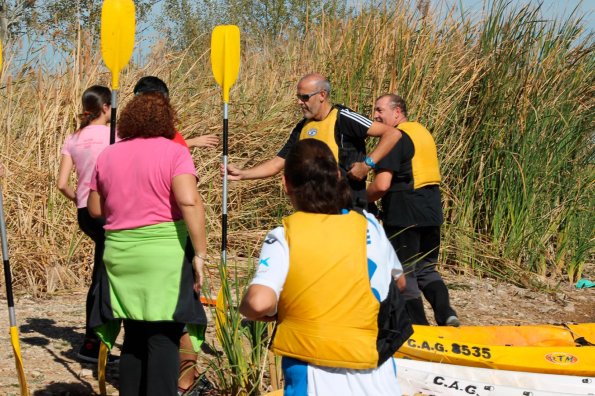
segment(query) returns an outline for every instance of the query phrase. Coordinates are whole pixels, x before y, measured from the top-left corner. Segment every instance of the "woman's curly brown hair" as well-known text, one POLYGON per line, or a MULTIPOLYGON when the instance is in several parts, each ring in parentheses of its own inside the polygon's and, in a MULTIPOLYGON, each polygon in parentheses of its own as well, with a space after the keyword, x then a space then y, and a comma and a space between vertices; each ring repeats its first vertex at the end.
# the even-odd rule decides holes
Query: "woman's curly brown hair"
POLYGON ((160 136, 170 139, 174 138, 175 132, 176 113, 166 97, 160 93, 144 93, 134 97, 124 108, 117 123, 118 129, 118 135, 121 139, 141 137, 156 137, 160 136))

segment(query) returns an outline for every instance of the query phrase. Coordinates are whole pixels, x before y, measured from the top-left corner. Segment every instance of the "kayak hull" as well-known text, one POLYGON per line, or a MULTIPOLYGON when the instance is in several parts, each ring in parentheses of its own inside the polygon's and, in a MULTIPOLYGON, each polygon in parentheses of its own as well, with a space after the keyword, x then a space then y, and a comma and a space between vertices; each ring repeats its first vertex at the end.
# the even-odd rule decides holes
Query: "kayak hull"
POLYGON ((561 326, 551 325, 529 326, 470 326, 458 327, 414 326, 414 333, 396 353, 394 357, 466 366, 505 370, 593 377, 595 373, 595 346, 589 345, 589 340, 593 341, 595 333, 595 324, 561 326))
POLYGON ((532 373, 513 371, 488 369, 403 359, 397 359, 397 370, 399 381, 403 395, 425 394, 438 395, 461 395, 472 394, 476 396, 524 396, 595 395, 595 378, 563 375, 532 373))

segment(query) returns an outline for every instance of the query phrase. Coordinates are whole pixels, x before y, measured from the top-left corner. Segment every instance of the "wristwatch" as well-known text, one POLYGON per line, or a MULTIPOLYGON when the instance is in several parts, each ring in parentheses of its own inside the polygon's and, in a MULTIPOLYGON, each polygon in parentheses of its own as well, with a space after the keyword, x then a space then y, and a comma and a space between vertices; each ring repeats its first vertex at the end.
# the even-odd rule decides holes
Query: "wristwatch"
POLYGON ((373 169, 377 166, 376 165, 374 161, 373 161, 371 157, 367 156, 366 156, 364 160, 364 163, 369 166, 373 169))

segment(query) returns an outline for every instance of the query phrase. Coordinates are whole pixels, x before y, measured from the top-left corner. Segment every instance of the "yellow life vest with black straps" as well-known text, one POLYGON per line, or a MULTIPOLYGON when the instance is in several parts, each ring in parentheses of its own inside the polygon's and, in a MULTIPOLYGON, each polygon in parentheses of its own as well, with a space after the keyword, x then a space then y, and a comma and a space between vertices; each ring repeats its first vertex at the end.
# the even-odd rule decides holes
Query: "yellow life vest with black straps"
POLYGON ((339 148, 336 141, 335 134, 335 127, 338 114, 338 110, 335 106, 324 120, 319 121, 313 120, 308 120, 303 126, 299 136, 299 140, 311 138, 319 140, 327 144, 331 150, 337 162, 339 161, 339 148))
POLYGON ((355 369, 369 369, 377 367, 379 356, 376 344, 378 333, 378 316, 380 304, 372 292, 368 275, 366 238, 367 220, 360 214, 352 211, 343 215, 332 215, 298 212, 284 219, 283 223, 289 248, 289 270, 278 302, 278 326, 273 345, 274 352, 280 355, 291 357, 316 365, 355 369))
POLYGON ((439 184, 441 180, 436 146, 433 138, 429 131, 418 122, 411 122, 407 121, 397 125, 397 129, 404 131, 411 138, 414 148, 414 155, 411 161, 411 169, 413 180, 413 189, 417 189, 426 186, 439 184))

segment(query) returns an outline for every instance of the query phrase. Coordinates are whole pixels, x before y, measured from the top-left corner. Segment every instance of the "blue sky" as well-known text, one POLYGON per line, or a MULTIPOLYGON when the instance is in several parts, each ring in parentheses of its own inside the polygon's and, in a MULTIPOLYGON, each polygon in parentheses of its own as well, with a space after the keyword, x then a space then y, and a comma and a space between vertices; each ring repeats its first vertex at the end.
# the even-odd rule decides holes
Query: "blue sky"
MULTIPOLYGON (((585 15, 584 24, 587 30, 591 32, 595 32, 595 0, 508 0, 513 4, 519 6, 529 3, 536 5, 542 3, 542 16, 547 19, 558 20, 565 20, 576 7, 577 9, 577 15, 585 15)), ((469 17, 480 17, 485 1, 483 0, 430 0, 431 7, 436 11, 438 9, 449 9, 454 6, 459 10, 461 6, 469 17)), ((155 21, 150 21, 143 34, 143 40, 137 44, 134 56, 137 61, 141 61, 150 51, 150 47, 154 44, 158 37, 150 23, 155 21)), ((154 6, 152 11, 153 15, 157 15, 161 13, 162 0, 154 6)), ((353 4, 359 4, 368 2, 368 0, 345 0, 353 4)), ((411 4, 415 4, 416 0, 409 0, 411 4)))
MULTIPOLYGON (((595 31, 595 0, 508 0, 515 5, 521 5, 529 3, 536 5, 542 3, 542 12, 544 18, 562 20, 569 16, 572 11, 576 8, 579 15, 585 15, 585 25, 591 32, 595 31)), ((443 9, 447 7, 450 8, 454 6, 458 8, 462 6, 467 14, 480 16, 485 2, 485 0, 430 0, 431 7, 435 10, 439 8, 443 9)), ((163 1, 159 1, 153 8, 153 15, 160 14, 163 1)), ((355 5, 368 2, 368 0, 345 0, 355 5)), ((151 28, 144 32, 148 35, 155 31, 151 28)), ((414 5, 417 0, 408 0, 414 5)))
MULTIPOLYGON (((584 15, 584 25, 588 32, 595 33, 595 0, 509 0, 513 5, 520 6, 527 3, 536 4, 542 3, 542 15, 544 19, 561 20, 565 20, 576 7, 578 15, 584 15)), ((144 64, 143 60, 150 52, 151 47, 158 41, 159 37, 154 28, 155 22, 153 17, 151 20, 138 28, 139 32, 133 56, 135 61, 139 64, 144 64)), ((455 7, 460 10, 460 6, 470 18, 480 18, 485 1, 483 0, 429 0, 433 11, 449 9, 455 7)), ((159 1, 153 8, 152 15, 160 15, 163 1, 159 1)), ((52 59, 47 66, 52 63, 59 62, 60 57, 55 58, 54 54, 47 54, 45 59, 52 59)), ((370 0, 345 0, 352 4, 360 4, 370 0)), ((418 0, 408 0, 412 5, 418 0)))
MULTIPOLYGON (((585 15, 585 25, 591 32, 595 31, 595 1, 591 0, 539 0, 511 0, 511 4, 521 5, 529 3, 534 4, 542 3, 542 12, 544 18, 562 20, 569 16, 576 7, 579 15, 585 15)), ((484 2, 483 0, 430 0, 433 6, 443 3, 449 6, 457 5, 457 7, 462 4, 463 9, 471 13, 481 13, 484 2)))

